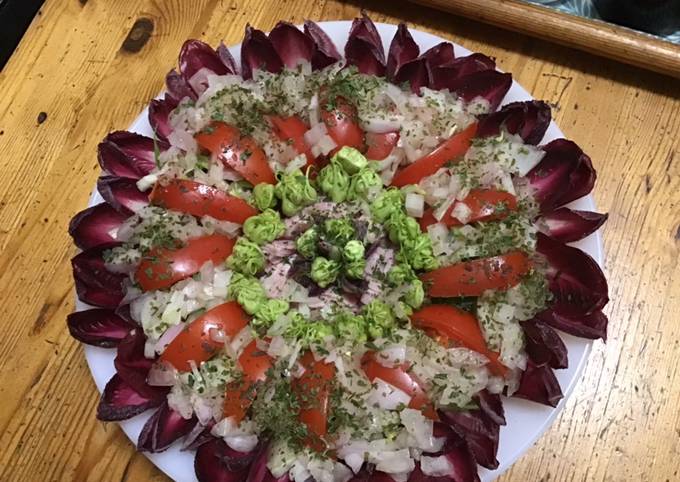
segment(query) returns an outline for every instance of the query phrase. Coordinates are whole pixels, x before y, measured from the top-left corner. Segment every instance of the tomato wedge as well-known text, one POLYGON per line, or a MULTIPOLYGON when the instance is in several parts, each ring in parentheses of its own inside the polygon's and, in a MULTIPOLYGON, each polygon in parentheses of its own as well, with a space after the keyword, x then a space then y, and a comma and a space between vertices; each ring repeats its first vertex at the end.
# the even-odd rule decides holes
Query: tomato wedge
POLYGON ((246 346, 238 359, 239 364, 244 372, 244 377, 239 381, 230 383, 226 389, 223 407, 223 413, 224 417, 234 417, 234 421, 238 423, 244 419, 247 411, 255 397, 255 385, 257 381, 266 381, 267 371, 273 366, 273 359, 257 348, 256 341, 252 341, 249 345, 246 346))
POLYGON ((306 143, 304 139, 304 134, 310 129, 298 116, 282 117, 273 115, 268 117, 273 126, 275 133, 280 140, 287 142, 292 145, 298 154, 305 154, 307 161, 307 165, 312 165, 315 159, 310 148, 306 143))
POLYGON ((150 197, 151 203, 168 209, 186 213, 200 217, 208 215, 216 219, 242 224, 250 217, 258 214, 257 210, 242 199, 228 194, 214 187, 189 180, 174 179, 165 184, 157 183, 152 190, 150 197))
POLYGON ((507 192, 490 189, 473 189, 464 200, 454 202, 444 215, 440 221, 437 221, 434 216, 432 208, 427 209, 424 213, 420 221, 420 225, 423 231, 426 231, 427 227, 435 223, 440 222, 450 227, 464 225, 458 219, 451 216, 453 209, 459 204, 465 204, 472 211, 467 223, 491 221, 504 219, 512 211, 517 210, 517 201, 515 196, 507 192))
POLYGON ((399 132, 388 132, 384 133, 366 133, 366 144, 367 146, 366 157, 371 160, 382 160, 389 156, 394 148, 397 144, 399 139, 399 132))
POLYGON ((480 296, 483 292, 490 289, 497 290, 504 290, 516 285, 520 282, 522 277, 529 271, 531 265, 528 257, 523 251, 513 251, 502 255, 462 262, 425 273, 420 276, 421 281, 425 284, 428 295, 434 297, 480 296))
POLYGON ((218 158, 227 166, 233 169, 254 185, 262 183, 276 184, 276 179, 272 170, 269 165, 265 154, 252 137, 242 135, 238 129, 225 123, 216 122, 203 132, 197 134, 195 138, 199 146, 209 151, 218 158))
POLYGON ((428 333, 435 331, 437 341, 445 346, 449 346, 453 342, 482 354, 488 358, 491 371, 495 374, 503 376, 508 372, 507 368, 498 360, 499 354, 488 349, 477 319, 471 314, 450 305, 429 305, 411 314, 411 320, 414 326, 423 329, 428 333))
POLYGON ((477 130, 477 124, 472 124, 460 133, 454 135, 438 146, 435 150, 402 169, 397 172, 392 182, 392 186, 402 187, 409 184, 416 184, 422 179, 435 173, 448 162, 452 161, 466 153, 477 130))
POLYGON ((194 361, 196 365, 208 360, 225 344, 217 341, 211 335, 211 330, 218 330, 223 332, 228 336, 232 337, 248 325, 250 318, 243 310, 237 302, 227 302, 211 309, 189 324, 167 347, 160 357, 162 361, 170 362, 178 371, 191 371, 190 361, 194 361))
POLYGON ((406 363, 396 367, 386 367, 379 363, 375 352, 369 351, 363 355, 361 362, 362 368, 368 379, 372 382, 377 378, 401 390, 412 398, 409 403, 410 408, 421 410, 425 416, 434 420, 438 419, 436 412, 421 384, 415 377, 408 372, 410 365, 406 363))
POLYGON ((227 236, 216 234, 206 236, 189 240, 184 247, 174 249, 166 248, 152 248, 143 258, 136 272, 136 278, 143 291, 162 289, 170 287, 175 283, 196 274, 207 261, 211 261, 215 264, 221 263, 231 255, 235 241, 227 236))
POLYGON ((315 361, 311 352, 307 352, 299 361, 306 371, 293 383, 301 400, 302 407, 299 414, 299 419, 307 428, 310 433, 310 438, 306 441, 310 447, 318 451, 323 450, 324 446, 323 439, 327 432, 327 424, 330 394, 332 387, 331 383, 335 377, 336 369, 334 364, 326 363, 321 360, 315 361))
POLYGON ((336 150, 344 146, 348 146, 353 147, 363 152, 365 148, 364 132, 359 125, 357 120, 358 116, 356 108, 345 99, 337 96, 332 109, 328 111, 326 103, 321 103, 321 116, 322 120, 326 126, 328 133, 338 146, 336 150))

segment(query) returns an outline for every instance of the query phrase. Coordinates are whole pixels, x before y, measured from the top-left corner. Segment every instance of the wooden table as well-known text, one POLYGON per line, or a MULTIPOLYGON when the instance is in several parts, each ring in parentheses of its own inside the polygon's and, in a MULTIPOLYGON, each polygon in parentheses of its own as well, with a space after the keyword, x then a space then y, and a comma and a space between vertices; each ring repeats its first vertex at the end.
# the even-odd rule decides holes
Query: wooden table
MULTIPOLYGON (((125 128, 161 88, 164 74, 174 63, 182 41, 195 36, 215 44, 222 38, 229 44, 240 42, 246 22, 268 31, 280 17, 299 24, 304 19, 351 19, 360 7, 331 0, 244 0, 156 1, 48 0, 0 77, 0 290, 2 294, 0 354, 0 480, 33 481, 63 480, 126 481, 167 480, 128 440, 115 424, 103 424, 94 419, 98 395, 84 360, 82 349, 68 334, 64 319, 73 307, 74 294, 69 262, 75 251, 65 227, 73 214, 84 208, 99 171, 95 146, 110 129, 125 128)), ((585 373, 562 414, 536 445, 500 480, 507 481, 680 481, 680 369, 680 226, 680 86, 676 80, 418 6, 387 0, 369 4, 368 11, 376 21, 395 22, 401 20, 496 57, 500 65, 537 97, 551 101, 559 126, 591 155, 600 176, 594 194, 600 209, 611 214, 603 234, 612 300, 606 310, 611 319, 609 341, 596 343, 585 373)))

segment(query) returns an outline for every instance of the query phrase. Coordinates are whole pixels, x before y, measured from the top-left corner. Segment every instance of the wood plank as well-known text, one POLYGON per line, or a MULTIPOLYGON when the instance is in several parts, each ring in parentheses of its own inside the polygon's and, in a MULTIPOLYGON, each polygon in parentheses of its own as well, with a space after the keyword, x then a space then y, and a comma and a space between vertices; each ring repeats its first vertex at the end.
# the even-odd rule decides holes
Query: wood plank
MULTIPOLYGON (((48 0, 0 77, 0 222, 0 314, 4 336, 0 340, 0 480, 29 480, 158 481, 167 479, 135 449, 115 424, 102 424, 93 418, 98 396, 78 344, 69 337, 63 320, 73 307, 73 284, 67 259, 75 253, 65 229, 70 217, 84 207, 98 174, 95 145, 109 130, 125 128, 162 85, 163 74, 174 64, 179 48, 186 37, 197 36, 214 44, 223 38, 228 45, 240 41, 246 22, 268 30, 280 17, 298 23, 305 19, 350 19, 360 11, 358 5, 331 1, 280 0, 274 9, 267 0, 136 1, 120 0, 113 2, 48 0), (120 50, 124 40, 139 18, 149 18, 155 27, 148 41, 136 54, 120 50), (48 117, 37 123, 41 111, 48 117)), ((591 155, 600 175, 595 194, 600 210, 610 212, 610 220, 604 231, 607 273, 610 280, 612 301, 606 310, 612 321, 608 344, 596 343, 586 371, 565 410, 538 443, 500 481, 545 481, 677 480, 680 469, 680 420, 675 401, 680 390, 680 327, 672 317, 680 312, 680 275, 677 260, 680 253, 680 140, 680 88, 665 77, 412 4, 395 4, 386 0, 372 2, 368 11, 376 21, 402 21, 496 57, 501 68, 508 71, 537 97, 550 101, 559 125, 591 155)))
POLYGON ((680 78, 680 45, 665 41, 660 38, 610 23, 563 13, 548 7, 528 3, 521 0, 413 0, 417 3, 492 24, 606 57, 622 62, 680 78))

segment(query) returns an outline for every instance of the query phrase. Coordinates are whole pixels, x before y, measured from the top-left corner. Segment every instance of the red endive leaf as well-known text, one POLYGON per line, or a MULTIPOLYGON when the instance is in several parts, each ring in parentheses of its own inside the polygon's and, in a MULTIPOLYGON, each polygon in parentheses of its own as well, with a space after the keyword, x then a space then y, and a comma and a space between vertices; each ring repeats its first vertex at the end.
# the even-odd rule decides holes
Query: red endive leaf
POLYGON ((520 321, 525 336, 526 344, 525 349, 529 355, 538 365, 542 365, 546 364, 555 369, 564 369, 568 367, 568 355, 566 346, 558 334, 548 325, 536 320, 520 321))
POLYGON ((97 419, 104 421, 115 421, 126 420, 162 403, 164 397, 156 398, 150 398, 140 395, 116 373, 107 384, 100 400, 97 410, 97 419))
POLYGON ((98 160, 102 170, 111 175, 139 179, 148 174, 156 167, 155 156, 155 146, 161 152, 165 150, 170 146, 165 142, 159 139, 154 145, 154 139, 127 131, 117 131, 109 134, 98 146, 98 160))
POLYGON ((114 176, 101 176, 97 182, 97 189, 100 194, 108 204, 118 211, 125 214, 131 214, 148 205, 148 194, 139 190, 134 179, 114 176))
POLYGON ((361 18, 355 18, 351 27, 348 40, 345 46, 345 57, 348 64, 356 66, 359 72, 370 75, 385 76, 385 56, 381 38, 374 24, 367 15, 363 14, 361 18))
POLYGON ((544 101, 533 101, 516 102, 504 105, 501 110, 486 116, 479 121, 476 136, 481 137, 491 137, 499 135, 503 130, 518 135, 528 144, 537 145, 542 139, 551 121, 551 109, 544 101))
POLYGON ((331 39, 317 24, 307 19, 304 24, 304 33, 314 42, 315 48, 312 58, 312 66, 313 70, 319 70, 340 60, 341 56, 331 39))
POLYGON ((454 46, 449 42, 442 42, 427 50, 421 55, 427 62, 430 67, 443 67, 452 65, 455 59, 454 46))
POLYGON ((118 345, 117 350, 117 354, 114 360, 114 365, 120 377, 138 393, 147 397, 158 397, 168 392, 169 387, 151 386, 147 384, 147 378, 149 371, 155 361, 145 357, 144 350, 146 341, 146 337, 141 327, 137 327, 129 332, 127 336, 118 345))
POLYGON ((207 87, 207 83, 202 78, 200 81, 195 78, 201 71, 218 75, 235 74, 222 60, 216 51, 209 45, 201 41, 193 39, 188 39, 183 45, 179 57, 179 68, 181 73, 185 80, 199 96, 207 87))
POLYGON ((606 342, 608 320, 602 311, 598 310, 586 315, 564 313, 557 309, 552 308, 544 311, 536 315, 537 319, 553 327, 565 332, 579 337, 591 339, 602 339, 606 342))
POLYGON ((221 42, 217 49, 217 53, 219 57, 222 62, 226 67, 230 73, 234 74, 238 74, 238 69, 234 58, 229 49, 225 46, 223 42, 221 42))
POLYGON ((94 308, 69 314, 67 318, 67 325, 71 336, 80 341, 87 344, 106 348, 115 347, 136 325, 115 314, 115 312, 109 309, 94 308))
POLYGON ((457 58, 448 63, 435 65, 433 62, 428 62, 428 66, 430 81, 430 87, 433 89, 445 89, 454 90, 459 79, 471 74, 486 71, 493 71, 495 68, 495 62, 489 57, 479 53, 475 53, 468 56, 457 58))
POLYGON ((427 65, 425 59, 417 59, 401 66, 393 80, 396 84, 409 83, 412 93, 420 93, 420 88, 429 86, 429 78, 427 65))
POLYGON ((278 73, 282 71, 283 67, 283 62, 274 48, 269 38, 261 31, 253 28, 247 24, 241 50, 241 63, 242 75, 244 79, 252 79, 253 71, 259 69, 274 73, 278 73))
POLYGON ((393 80, 398 73, 402 66, 418 57, 420 51, 419 47, 412 37, 407 27, 404 23, 400 23, 390 45, 387 61, 386 72, 388 79, 393 80))
POLYGON ((116 241, 114 233, 129 216, 116 210, 107 203, 102 203, 86 209, 76 214, 69 223, 69 232, 78 248, 85 249, 111 243, 116 241))
POLYGON ((197 449, 194 464, 195 473, 199 482, 244 482, 248 473, 249 466, 252 459, 238 468, 229 467, 233 459, 229 454, 231 450, 223 440, 219 438, 212 438, 214 439, 202 445, 197 449))
POLYGON ((609 215, 586 211, 573 210, 564 207, 544 214, 539 218, 543 221, 541 231, 553 238, 562 242, 573 242, 582 239, 596 231, 602 226, 607 219, 609 215))
POLYGON ((192 100, 197 100, 197 95, 188 83, 187 79, 174 69, 171 69, 166 76, 165 80, 167 92, 167 97, 176 105, 180 103, 183 99, 188 98, 192 100))
POLYGON ((564 139, 557 139, 542 147, 546 153, 539 164, 526 175, 533 189, 534 198, 539 202, 541 212, 549 212, 562 205, 589 193, 592 189, 596 175, 589 158, 574 142, 564 139))
POLYGON ((146 451, 154 453, 161 452, 167 449, 171 444, 191 431, 198 421, 195 416, 190 419, 184 419, 180 414, 169 408, 166 400, 146 422, 138 438, 137 447, 138 451, 146 451))
POLYGON ((563 397, 562 391, 556 378, 553 369, 546 365, 536 365, 530 358, 527 362, 526 370, 522 374, 518 390, 513 395, 513 397, 521 398, 545 405, 556 407, 559 402, 563 397))
POLYGON ((302 62, 311 62, 315 47, 313 40, 307 36, 291 23, 279 21, 269 34, 269 40, 285 66, 289 68, 295 68, 302 62))
POLYGON ((151 101, 148 107, 148 119, 150 124, 158 139, 166 141, 173 129, 170 123, 170 114, 177 105, 173 100, 166 95, 163 99, 155 99, 151 101))
POLYGON ((468 102, 478 97, 481 97, 489 101, 491 113, 495 111, 512 85, 512 76, 508 73, 502 73, 495 70, 485 70, 461 76, 450 84, 449 88, 461 97, 468 102))
POLYGON ((103 258, 103 252, 116 244, 105 244, 88 249, 75 256, 71 261, 77 295, 80 300, 91 305, 106 308, 116 308, 124 296, 123 283, 125 275, 109 272, 106 268, 103 258))
POLYGON ((608 301, 608 288, 606 279, 599 265, 587 254, 579 249, 566 245, 538 232, 536 250, 547 259, 548 266, 546 275, 553 298, 550 308, 565 316, 575 318, 588 315, 602 309, 608 301))

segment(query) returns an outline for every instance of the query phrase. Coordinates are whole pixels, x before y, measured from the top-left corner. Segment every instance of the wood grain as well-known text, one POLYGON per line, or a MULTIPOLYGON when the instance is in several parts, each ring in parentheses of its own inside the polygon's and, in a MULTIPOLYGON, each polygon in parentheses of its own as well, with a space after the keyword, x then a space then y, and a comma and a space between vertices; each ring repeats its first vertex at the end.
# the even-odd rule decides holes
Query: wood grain
POLYGON ((412 0, 426 6, 436 8, 526 34, 541 38, 658 72, 680 78, 680 46, 643 33, 613 24, 563 13, 547 7, 531 4, 521 0, 412 0))
POLYGON ((500 481, 674 481, 680 479, 680 413, 676 407, 680 384, 680 263, 680 88, 667 77, 415 5, 385 1, 351 4, 334 1, 201 0, 196 2, 137 0, 48 0, 0 77, 0 268, 0 318, 3 330, 0 344, 0 481, 157 481, 168 480, 133 447, 116 425, 95 421, 97 393, 86 366, 80 345, 69 337, 64 320, 73 307, 73 286, 68 259, 75 253, 65 229, 73 214, 85 207, 99 170, 95 153, 96 144, 109 130, 126 127, 161 86, 164 73, 174 64, 179 47, 186 37, 200 37, 214 44, 223 39, 229 44, 240 41, 246 21, 266 30, 281 18, 298 23, 305 19, 351 19, 363 6, 376 21, 402 21, 491 55, 536 97, 548 100, 562 129, 591 155, 600 175, 594 194, 601 210, 611 214, 603 234, 612 301, 606 310, 611 320, 608 343, 597 343, 582 380, 551 429, 500 481), (147 40, 134 52, 121 48, 136 23, 144 17, 154 26, 147 40))

